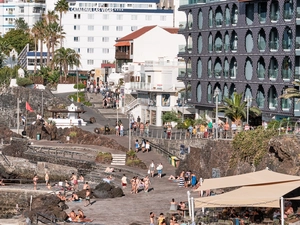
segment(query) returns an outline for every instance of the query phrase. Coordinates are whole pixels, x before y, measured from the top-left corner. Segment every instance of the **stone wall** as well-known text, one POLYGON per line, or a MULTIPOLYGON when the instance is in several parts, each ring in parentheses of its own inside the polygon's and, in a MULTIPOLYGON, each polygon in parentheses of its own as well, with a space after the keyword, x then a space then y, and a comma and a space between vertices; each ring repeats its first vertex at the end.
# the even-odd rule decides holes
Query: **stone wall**
POLYGON ((42 194, 46 194, 49 192, 47 191, 43 191, 39 190, 37 191, 31 190, 27 190, 15 188, 12 188, 8 186, 4 186, 6 187, 1 187, 0 192, 0 218, 10 218, 14 215, 17 214, 17 207, 21 210, 28 209, 30 205, 30 201, 31 195, 33 198, 42 194))

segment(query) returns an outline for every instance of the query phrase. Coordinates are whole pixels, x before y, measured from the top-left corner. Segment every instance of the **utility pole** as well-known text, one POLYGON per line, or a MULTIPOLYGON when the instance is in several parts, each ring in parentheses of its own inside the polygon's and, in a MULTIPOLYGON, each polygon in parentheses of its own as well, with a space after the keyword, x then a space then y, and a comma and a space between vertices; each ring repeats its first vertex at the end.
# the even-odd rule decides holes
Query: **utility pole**
POLYGON ((19 108, 19 98, 17 98, 17 134, 19 134, 20 121, 19 108))

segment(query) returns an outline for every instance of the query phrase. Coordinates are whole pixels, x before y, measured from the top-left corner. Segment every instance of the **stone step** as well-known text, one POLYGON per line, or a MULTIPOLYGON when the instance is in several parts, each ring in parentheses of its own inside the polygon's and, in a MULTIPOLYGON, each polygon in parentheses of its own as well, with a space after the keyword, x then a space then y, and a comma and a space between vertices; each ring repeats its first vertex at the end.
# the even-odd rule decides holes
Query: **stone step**
POLYGON ((126 154, 112 154, 112 160, 111 165, 125 165, 126 163, 126 154))

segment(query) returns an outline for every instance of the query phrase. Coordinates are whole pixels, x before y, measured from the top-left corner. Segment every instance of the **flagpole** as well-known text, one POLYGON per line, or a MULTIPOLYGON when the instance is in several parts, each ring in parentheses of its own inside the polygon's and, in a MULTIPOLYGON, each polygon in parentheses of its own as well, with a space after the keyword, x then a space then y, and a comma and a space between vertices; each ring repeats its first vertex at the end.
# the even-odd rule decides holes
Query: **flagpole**
POLYGON ((19 134, 20 120, 20 118, 19 115, 20 117, 19 112, 19 98, 17 98, 17 134, 19 134))

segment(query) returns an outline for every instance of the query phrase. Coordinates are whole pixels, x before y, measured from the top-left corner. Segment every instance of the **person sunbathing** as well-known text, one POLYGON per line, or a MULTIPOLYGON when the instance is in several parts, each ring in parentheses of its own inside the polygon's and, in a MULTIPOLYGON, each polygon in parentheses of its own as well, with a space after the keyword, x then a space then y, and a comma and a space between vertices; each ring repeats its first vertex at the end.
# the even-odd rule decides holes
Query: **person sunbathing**
POLYGON ((180 178, 177 176, 170 175, 168 179, 169 180, 178 180, 180 178))
POLYGON ((110 173, 114 172, 114 168, 110 167, 107 167, 105 171, 106 173, 110 173))
POLYGON ((75 221, 77 216, 75 212, 74 211, 73 209, 68 215, 69 218, 67 219, 70 221, 75 221))
POLYGON ((65 196, 61 194, 61 193, 60 191, 57 195, 58 198, 62 201, 66 201, 67 200, 65 196))
POLYGON ((78 196, 74 191, 69 199, 71 201, 80 201, 79 197, 78 196))
POLYGON ((86 217, 81 209, 78 209, 79 214, 77 215, 74 221, 77 222, 92 222, 93 220, 86 218, 86 217))

